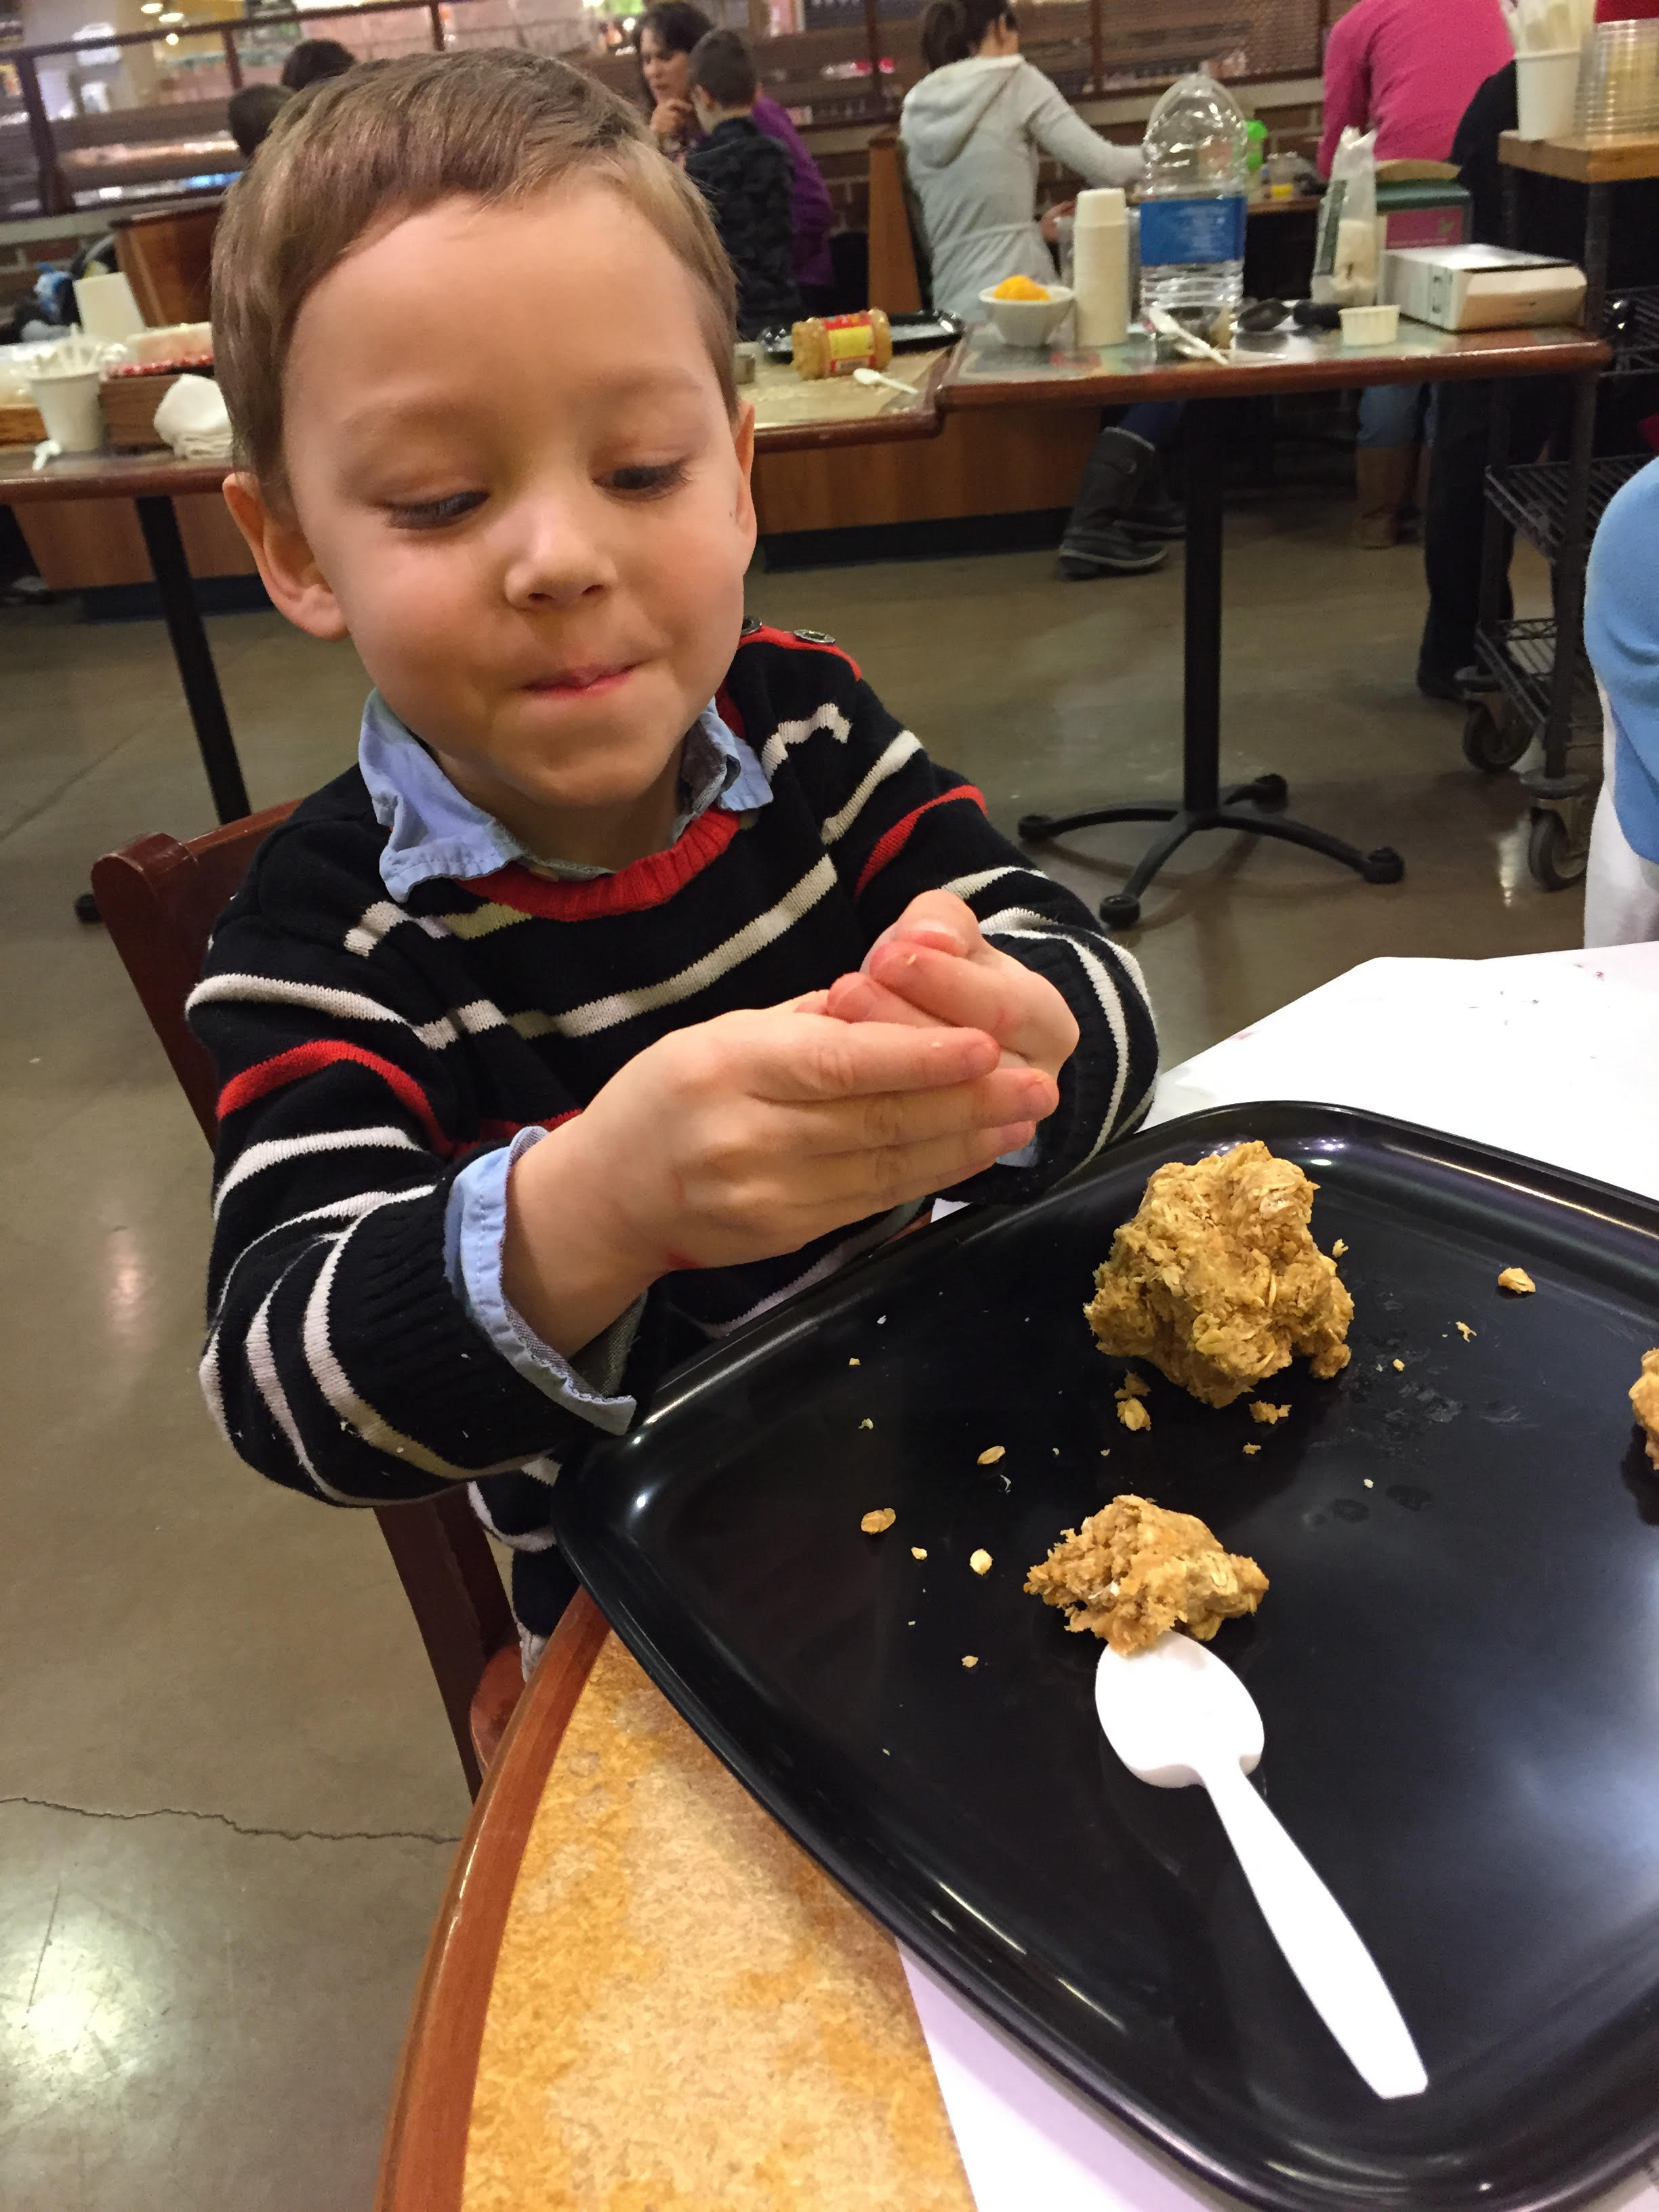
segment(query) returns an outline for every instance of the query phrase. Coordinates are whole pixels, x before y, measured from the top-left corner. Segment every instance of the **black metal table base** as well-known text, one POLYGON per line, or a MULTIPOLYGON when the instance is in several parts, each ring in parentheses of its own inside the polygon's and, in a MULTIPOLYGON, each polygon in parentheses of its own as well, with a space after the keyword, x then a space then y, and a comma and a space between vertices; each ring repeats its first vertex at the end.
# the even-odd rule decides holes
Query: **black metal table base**
MULTIPOLYGON (((171 496, 163 493, 136 496, 134 504, 157 587, 168 635, 201 758, 220 823, 239 819, 252 811, 171 496)), ((93 893, 86 890, 75 899, 76 918, 94 924, 101 920, 93 893)))
POLYGON ((1331 835, 1270 811, 1285 805, 1288 794, 1284 778, 1270 773, 1224 789, 1219 781, 1223 526, 1223 428, 1227 410, 1249 402, 1212 399, 1188 403, 1185 416, 1188 465, 1184 635, 1183 775, 1179 801, 1123 803, 1061 816, 1027 815, 1018 823, 1018 836, 1025 842, 1044 842, 1076 830, 1112 823, 1146 821, 1167 825, 1144 853, 1121 890, 1102 898, 1100 919, 1115 927, 1131 927, 1139 921, 1141 896, 1162 867, 1188 839, 1207 830, 1269 837, 1310 850, 1352 868, 1370 883, 1398 883, 1405 873, 1401 855, 1387 846, 1366 853, 1331 835))
POLYGON ((1158 821, 1169 826, 1146 850, 1121 889, 1102 898, 1098 910, 1102 920, 1116 927, 1131 927, 1139 921, 1141 896, 1160 870, 1186 841, 1200 831, 1218 830, 1278 838, 1348 866, 1370 882, 1394 883, 1403 878, 1403 860, 1393 848, 1381 848, 1367 854, 1320 830, 1259 811, 1284 805, 1289 794, 1283 777, 1267 773, 1249 782, 1221 789, 1216 806, 1195 809, 1177 802, 1127 803, 1065 817, 1025 816, 1018 822, 1018 836, 1025 842, 1045 842, 1075 830, 1123 821, 1158 821))

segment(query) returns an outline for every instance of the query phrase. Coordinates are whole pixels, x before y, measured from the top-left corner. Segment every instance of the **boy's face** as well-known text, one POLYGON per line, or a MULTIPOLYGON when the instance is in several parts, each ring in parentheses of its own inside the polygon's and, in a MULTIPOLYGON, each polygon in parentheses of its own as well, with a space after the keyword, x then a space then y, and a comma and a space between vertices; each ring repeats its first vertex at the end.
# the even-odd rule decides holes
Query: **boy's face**
POLYGON ((263 507, 244 478, 232 495, 284 612, 318 635, 351 635, 370 677, 464 791, 541 851, 573 851, 572 817, 618 821, 671 784, 681 737, 715 690, 736 647, 756 525, 749 491, 750 421, 729 421, 699 325, 695 281, 651 227, 614 189, 580 180, 506 210, 451 201, 394 223, 333 269, 301 308, 285 374, 285 452, 294 513, 286 520, 263 507))

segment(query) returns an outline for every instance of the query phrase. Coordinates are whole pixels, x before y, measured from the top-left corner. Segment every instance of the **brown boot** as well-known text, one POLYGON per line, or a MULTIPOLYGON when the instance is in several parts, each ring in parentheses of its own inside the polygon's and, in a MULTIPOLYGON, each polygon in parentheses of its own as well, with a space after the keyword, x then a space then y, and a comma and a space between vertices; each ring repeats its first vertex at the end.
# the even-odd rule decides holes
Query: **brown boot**
POLYGON ((1352 542, 1362 550, 1387 550, 1398 542, 1401 509, 1411 495, 1416 470, 1416 447, 1359 447, 1355 452, 1358 509, 1352 542))

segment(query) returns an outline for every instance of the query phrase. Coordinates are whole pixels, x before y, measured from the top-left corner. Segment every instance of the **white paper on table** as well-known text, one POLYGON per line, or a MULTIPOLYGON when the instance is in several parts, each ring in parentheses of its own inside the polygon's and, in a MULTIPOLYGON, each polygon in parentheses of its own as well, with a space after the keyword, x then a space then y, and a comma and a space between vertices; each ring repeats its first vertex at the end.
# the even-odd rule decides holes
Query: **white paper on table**
MULTIPOLYGON (((1659 1152, 1652 1102, 1659 1097, 1659 944, 1478 962, 1382 958, 1368 963, 1168 1073, 1160 1082, 1149 1126, 1220 1104, 1289 1098, 1344 1104, 1424 1124, 1659 1198, 1659 1152)), ((1237 2201, 1204 2185, 1066 2087, 908 1954, 901 1954, 977 2212, 1030 2212, 1032 2206, 1063 2203, 1070 2212, 1212 2212, 1237 2201)), ((1659 2191, 1650 2169, 1601 2198, 1595 2212, 1659 2212, 1659 2191)))

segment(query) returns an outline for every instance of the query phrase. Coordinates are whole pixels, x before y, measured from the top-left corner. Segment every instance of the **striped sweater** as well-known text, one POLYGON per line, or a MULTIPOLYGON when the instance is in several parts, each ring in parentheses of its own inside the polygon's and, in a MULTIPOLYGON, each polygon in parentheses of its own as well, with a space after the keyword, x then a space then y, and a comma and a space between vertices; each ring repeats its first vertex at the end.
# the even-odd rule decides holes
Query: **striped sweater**
MULTIPOLYGON (((630 1057, 670 1030, 737 1009, 773 1005, 857 969, 873 941, 924 889, 945 887, 968 901, 988 939, 1055 983, 1082 1031, 1029 1164, 996 1166, 952 1195, 1015 1203, 1048 1188, 1139 1121, 1156 1073, 1156 1034, 1138 972, 1072 896, 1033 868, 990 827, 974 787, 932 763, 836 647, 751 626, 718 697, 719 713, 759 757, 773 796, 749 815, 708 806, 667 849, 592 881, 554 881, 518 861, 472 880, 428 879, 392 899, 379 872, 386 838, 356 769, 309 799, 265 843, 216 932, 190 1012, 222 1081, 204 1390, 234 1450, 270 1478, 337 1504, 414 1499, 467 1480, 484 1522, 515 1545, 514 1607, 526 1629, 545 1634, 568 1586, 547 1537, 548 1483, 597 1428, 515 1370, 457 1294, 445 1237, 450 1190, 470 1159, 576 1113, 630 1057)), ((627 1352, 625 1388, 642 1395, 672 1358, 730 1329, 892 1234, 921 1209, 911 1206, 763 1263, 669 1275, 653 1289, 627 1352)))

